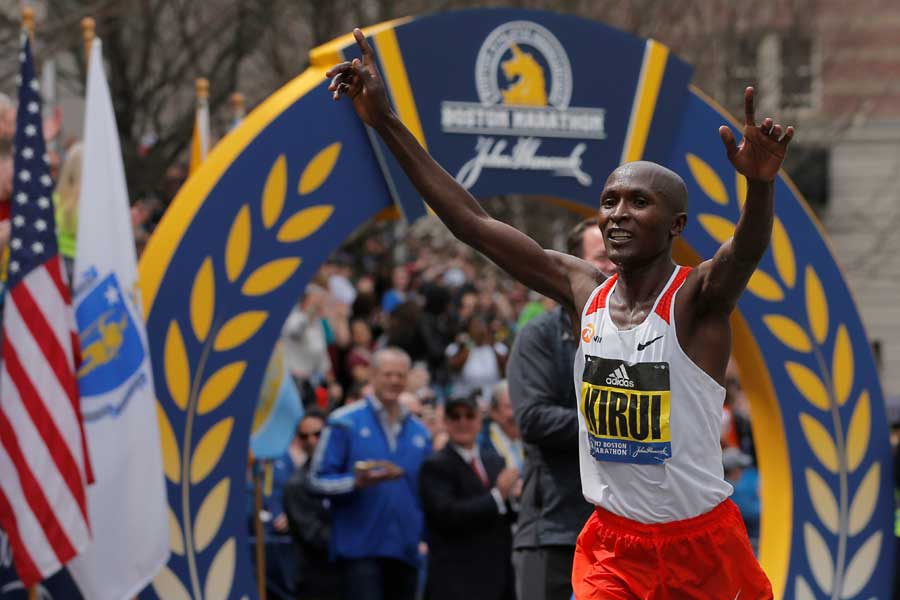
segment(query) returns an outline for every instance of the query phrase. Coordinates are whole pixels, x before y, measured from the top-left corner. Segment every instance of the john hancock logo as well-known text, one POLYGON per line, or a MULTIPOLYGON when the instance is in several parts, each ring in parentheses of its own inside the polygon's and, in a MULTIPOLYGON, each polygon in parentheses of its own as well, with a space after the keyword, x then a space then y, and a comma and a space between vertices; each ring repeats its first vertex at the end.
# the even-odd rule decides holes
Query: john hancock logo
POLYGON ((456 178, 466 189, 474 186, 485 168, 518 170, 551 171, 558 176, 571 177, 584 186, 589 186, 593 179, 581 169, 583 155, 587 147, 583 141, 575 144, 567 156, 539 154, 542 138, 565 138, 581 140, 601 140, 606 138, 604 109, 569 107, 573 86, 572 70, 567 54, 557 38, 543 26, 527 21, 514 21, 502 25, 489 34, 480 48, 476 62, 475 77, 479 102, 444 101, 441 105, 441 130, 447 133, 478 135, 474 157, 463 165, 456 178), (517 136, 517 140, 510 146, 511 141, 496 136, 517 136))

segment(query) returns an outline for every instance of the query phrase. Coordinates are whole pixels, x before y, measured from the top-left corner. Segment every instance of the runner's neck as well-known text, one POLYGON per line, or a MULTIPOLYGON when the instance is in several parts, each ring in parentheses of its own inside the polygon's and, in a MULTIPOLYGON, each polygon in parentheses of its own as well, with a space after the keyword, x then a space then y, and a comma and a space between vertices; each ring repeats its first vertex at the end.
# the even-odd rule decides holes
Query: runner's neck
POLYGON ((662 292, 676 267, 670 257, 663 261, 659 261, 639 267, 625 268, 619 268, 618 277, 610 302, 620 305, 627 312, 632 312, 653 304, 662 292))

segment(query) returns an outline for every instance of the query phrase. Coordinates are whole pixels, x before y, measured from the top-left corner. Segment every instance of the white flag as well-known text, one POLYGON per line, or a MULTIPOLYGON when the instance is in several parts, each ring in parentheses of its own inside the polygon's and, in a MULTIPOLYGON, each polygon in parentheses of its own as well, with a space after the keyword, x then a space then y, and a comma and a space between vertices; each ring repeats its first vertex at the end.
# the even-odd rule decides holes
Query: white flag
POLYGON ((94 39, 89 64, 74 282, 76 315, 83 361, 78 373, 86 434, 96 482, 89 490, 88 503, 94 542, 70 564, 70 571, 84 597, 99 600, 119 600, 133 597, 152 580, 169 556, 169 526, 153 383, 138 285, 136 256, 125 176, 113 108, 103 68, 101 42, 94 39))

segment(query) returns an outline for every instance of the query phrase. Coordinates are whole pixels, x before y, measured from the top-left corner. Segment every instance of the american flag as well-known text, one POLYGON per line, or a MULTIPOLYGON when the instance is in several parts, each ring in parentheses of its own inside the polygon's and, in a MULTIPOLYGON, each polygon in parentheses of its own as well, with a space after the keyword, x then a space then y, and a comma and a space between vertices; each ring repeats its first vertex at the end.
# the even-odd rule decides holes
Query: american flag
POLYGON ((85 547, 90 539, 85 487, 91 477, 80 413, 77 381, 75 373, 78 350, 74 316, 56 239, 52 195, 53 189, 43 137, 41 101, 28 36, 23 33, 15 145, 13 195, 10 214, 12 225, 8 271, 8 290, 3 311, 2 367, 0 371, 0 527, 8 534, 18 575, 26 587, 35 584, 56 571, 85 547))

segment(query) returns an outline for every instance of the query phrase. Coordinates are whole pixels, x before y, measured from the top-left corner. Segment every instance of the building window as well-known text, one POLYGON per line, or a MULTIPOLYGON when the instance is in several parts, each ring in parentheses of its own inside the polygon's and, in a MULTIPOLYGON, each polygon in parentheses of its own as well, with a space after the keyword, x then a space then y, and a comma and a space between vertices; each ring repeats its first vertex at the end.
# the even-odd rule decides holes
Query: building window
POLYGON ((781 72, 780 81, 781 107, 787 109, 805 109, 814 107, 813 91, 814 87, 813 45, 810 37, 797 34, 789 34, 780 38, 780 56, 781 72))
POLYGON ((757 112, 775 112, 814 109, 817 104, 817 73, 813 40, 810 35, 794 30, 779 32, 747 33, 736 36, 728 56, 725 97, 729 99, 729 107, 741 107, 743 103, 743 91, 748 84, 758 86, 760 91, 757 112))

